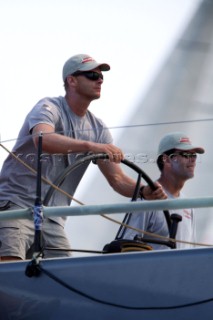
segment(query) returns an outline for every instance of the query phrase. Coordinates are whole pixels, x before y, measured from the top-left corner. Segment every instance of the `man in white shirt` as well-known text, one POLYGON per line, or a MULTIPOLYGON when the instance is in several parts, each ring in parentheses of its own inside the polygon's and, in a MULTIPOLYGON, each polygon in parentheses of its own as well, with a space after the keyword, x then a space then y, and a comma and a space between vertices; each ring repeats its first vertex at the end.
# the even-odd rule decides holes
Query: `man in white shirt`
MULTIPOLYGON (((192 144, 188 136, 182 132, 173 132, 164 136, 160 142, 158 150, 157 164, 161 174, 158 181, 162 186, 169 199, 183 197, 182 189, 186 181, 194 177, 194 170, 195 170, 197 154, 201 154, 205 152, 203 148, 192 145, 192 144)), ((151 211, 143 213, 139 212, 131 214, 127 224, 138 229, 159 235, 165 237, 169 237, 170 235, 168 225, 163 211, 151 211)), ((195 242, 195 225, 193 209, 183 209, 179 210, 170 210, 170 216, 175 213, 179 215, 181 220, 178 224, 176 240, 190 242, 195 242)), ((142 233, 138 235, 138 232, 128 228, 127 227, 122 238, 127 239, 145 239, 150 238, 155 242, 157 238, 155 237, 151 237, 142 233)), ((158 244, 149 242, 154 249, 168 249, 169 247, 159 243, 158 244)), ((176 248, 189 248, 190 244, 178 242, 176 244, 176 248)), ((163 241, 159 237, 158 242, 163 241)))

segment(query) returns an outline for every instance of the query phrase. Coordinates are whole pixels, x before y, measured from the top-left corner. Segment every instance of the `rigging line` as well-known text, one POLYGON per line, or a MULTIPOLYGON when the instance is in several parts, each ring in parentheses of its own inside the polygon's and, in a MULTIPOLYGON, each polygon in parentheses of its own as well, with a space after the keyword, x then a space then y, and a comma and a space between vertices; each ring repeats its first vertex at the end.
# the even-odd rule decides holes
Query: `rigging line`
POLYGON ((103 251, 97 250, 81 249, 70 249, 60 248, 56 248, 44 247, 44 250, 51 251, 58 251, 73 252, 89 253, 95 254, 93 253, 101 254, 105 254, 105 252, 103 251))
MULTIPOLYGON (((32 138, 39 135, 37 134, 39 133, 36 133, 32 134, 34 133, 26 135, 23 137, 13 138, 5 140, 0 141, 3 143, 6 143, 16 141, 20 141, 26 139, 28 137, 32 138)), ((43 135, 61 134, 65 133, 69 134, 70 132, 74 132, 73 130, 69 130, 67 131, 56 131, 48 132, 44 132, 43 135)), ((84 130, 80 130, 79 128, 79 131, 86 131, 84 130)), ((76 131, 78 131, 77 129, 76 131)))
MULTIPOLYGON (((194 119, 174 121, 164 122, 149 123, 132 125, 113 126, 110 126, 102 128, 106 130, 119 129, 124 129, 141 127, 154 126, 168 125, 186 123, 193 123, 204 122, 213 121, 213 118, 208 118, 204 119, 194 119)), ((19 140, 21 140, 24 138, 14 138, 10 139, 1 141, 2 143, 6 143, 19 140)), ((87 129, 83 130, 81 129, 75 130, 75 132, 82 131, 88 131, 93 130, 93 128, 91 129, 87 129)), ((63 133, 62 131, 58 131, 58 132, 45 133, 48 134, 58 134, 63 133)), ((70 130, 66 132, 69 133, 74 131, 72 130, 70 130)), ((30 134, 24 137, 30 136, 31 138, 32 136, 32 134, 30 134)))
MULTIPOLYGON (((121 222, 117 220, 107 216, 104 214, 100 214, 100 216, 122 226, 123 224, 123 226, 138 232, 141 233, 158 238, 164 239, 165 240, 169 240, 173 242, 177 242, 182 243, 195 245, 202 246, 208 246, 212 247, 213 245, 209 244, 195 243, 187 242, 182 240, 178 240, 158 235, 132 227, 121 222)), ((60 192, 65 195, 72 200, 81 205, 85 205, 84 203, 76 199, 65 191, 55 185, 45 178, 43 177, 41 177, 42 181, 43 181, 51 186, 56 190, 60 192)), ((12 152, 5 147, 1 142, 0 145, 6 152, 7 152, 28 169, 36 175, 37 173, 37 171, 31 167, 18 157, 12 152)))
POLYGON ((110 306, 124 309, 135 310, 163 310, 178 309, 195 306, 198 305, 209 303, 213 301, 213 298, 206 299, 189 303, 181 304, 178 305, 158 307, 154 306, 146 307, 136 306, 136 307, 120 304, 115 303, 103 300, 90 295, 76 288, 75 288, 68 284, 64 281, 45 269, 39 265, 38 267, 39 271, 44 273, 47 276, 62 286, 70 291, 75 293, 88 299, 95 302, 110 306))
MULTIPOLYGON (((125 224, 121 224, 123 223, 119 221, 107 216, 103 214, 101 214, 99 215, 106 219, 107 219, 115 223, 131 229, 140 233, 144 233, 144 234, 158 238, 161 238, 165 240, 169 240, 175 242, 183 243, 201 246, 213 246, 213 245, 196 243, 193 243, 180 240, 176 240, 171 238, 160 236, 153 233, 152 233, 135 228, 125 224)), ((85 205, 84 203, 76 199, 72 196, 63 190, 52 183, 48 180, 46 178, 42 177, 42 181, 43 181, 51 186, 58 191, 65 195, 72 200, 81 205, 85 205)), ((36 175, 37 173, 37 171, 28 165, 22 160, 9 150, 1 143, 0 142, 0 146, 18 161, 21 163, 32 172, 36 175)))
MULTIPOLYGON (((82 202, 76 199, 65 191, 55 185, 50 181, 44 177, 41 177, 42 181, 53 187, 55 189, 68 197, 77 203, 81 205, 85 205, 82 202)), ((22 164, 33 173, 36 175, 37 173, 37 171, 31 167, 18 157, 12 152, 5 147, 1 142, 0 145, 0 146, 13 157, 19 162, 22 164)))
POLYGON ((213 244, 206 244, 202 243, 190 242, 182 240, 173 239, 173 238, 166 237, 153 233, 142 230, 131 226, 117 220, 113 218, 107 216, 103 214, 101 214, 101 216, 113 222, 128 228, 138 232, 140 233, 144 233, 145 234, 153 237, 160 238, 163 240, 168 240, 175 243, 181 243, 193 245, 209 247, 213 247, 213 244))
POLYGON ((213 118, 208 118, 206 119, 194 119, 188 120, 172 121, 166 122, 150 123, 144 124, 132 125, 118 126, 112 127, 108 127, 108 129, 120 129, 132 128, 143 127, 150 126, 167 125, 173 124, 190 123, 202 122, 209 121, 213 121, 213 118))

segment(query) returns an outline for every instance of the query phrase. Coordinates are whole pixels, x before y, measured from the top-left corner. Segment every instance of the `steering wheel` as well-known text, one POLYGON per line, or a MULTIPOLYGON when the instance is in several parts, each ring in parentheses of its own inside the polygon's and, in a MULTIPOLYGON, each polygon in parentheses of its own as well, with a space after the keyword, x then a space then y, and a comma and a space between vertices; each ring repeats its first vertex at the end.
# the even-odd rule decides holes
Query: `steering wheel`
MULTIPOLYGON (((62 184, 65 178, 69 175, 76 169, 83 164, 87 162, 91 162, 96 163, 97 160, 102 159, 109 159, 108 155, 104 153, 99 153, 101 154, 92 154, 84 157, 77 161, 73 164, 68 166, 67 167, 56 179, 53 183, 55 186, 60 187, 62 184)), ((140 186, 140 181, 142 177, 145 180, 152 190, 153 190, 157 189, 154 183, 148 175, 140 168, 133 163, 125 159, 120 161, 138 173, 138 177, 136 185, 132 199, 132 201, 136 200, 137 197, 139 192, 140 186)), ((48 206, 49 201, 55 191, 56 191, 53 185, 52 187, 51 185, 43 201, 44 206, 48 206)))
MULTIPOLYGON (((83 164, 87 162, 91 162, 96 163, 97 160, 102 159, 109 159, 108 155, 104 153, 99 153, 101 154, 91 154, 84 157, 77 161, 73 164, 68 166, 57 178, 53 183, 55 186, 60 187, 65 179, 69 175, 77 168, 83 164)), ((120 162, 126 165, 138 173, 138 176, 134 192, 131 201, 136 201, 138 197, 140 188, 140 182, 142 178, 145 180, 152 190, 153 190, 157 189, 154 183, 150 177, 139 167, 132 162, 131 162, 126 159, 124 159, 120 162)), ((55 191, 54 186, 50 186, 50 187, 44 199, 43 204, 43 205, 48 206, 49 201, 55 191)), ((170 211, 164 210, 164 214, 166 219, 169 231, 169 234, 171 234, 171 220, 169 212, 170 211)), ((121 225, 119 229, 115 238, 117 240, 122 239, 122 237, 124 233, 126 228, 125 227, 121 225)), ((131 213, 126 213, 124 219, 123 218, 123 223, 128 224, 129 221, 131 216, 131 213)))

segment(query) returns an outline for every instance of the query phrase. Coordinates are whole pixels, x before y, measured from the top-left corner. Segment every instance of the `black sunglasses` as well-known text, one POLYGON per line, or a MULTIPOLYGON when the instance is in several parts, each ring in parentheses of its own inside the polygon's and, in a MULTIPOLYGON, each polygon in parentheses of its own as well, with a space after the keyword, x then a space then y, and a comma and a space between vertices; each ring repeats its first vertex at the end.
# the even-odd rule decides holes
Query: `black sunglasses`
POLYGON ((74 73, 73 72, 72 76, 79 76, 81 75, 85 77, 90 80, 95 81, 99 79, 100 77, 103 81, 103 75, 104 74, 93 71, 78 71, 74 73))
POLYGON ((179 155, 187 159, 195 159, 197 158, 197 154, 196 153, 184 152, 176 152, 178 153, 174 153, 170 155, 171 158, 179 155))

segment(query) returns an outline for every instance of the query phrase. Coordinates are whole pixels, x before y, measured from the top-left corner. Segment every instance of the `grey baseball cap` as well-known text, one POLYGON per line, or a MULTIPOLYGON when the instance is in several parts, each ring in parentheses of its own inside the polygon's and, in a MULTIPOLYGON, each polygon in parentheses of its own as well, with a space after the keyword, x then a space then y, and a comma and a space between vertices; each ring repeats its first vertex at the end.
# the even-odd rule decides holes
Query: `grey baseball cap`
POLYGON ((185 133, 181 132, 171 132, 173 133, 169 133, 162 138, 159 144, 158 151, 158 155, 160 155, 172 149, 182 150, 183 151, 187 151, 192 150, 196 152, 197 153, 202 154, 206 151, 201 147, 200 147, 193 145, 192 144, 189 138, 185 133))
POLYGON ((77 54, 68 59, 65 63, 63 67, 63 73, 62 71, 63 80, 64 82, 67 77, 67 76, 72 74, 78 71, 89 71, 99 67, 101 71, 106 71, 110 70, 110 66, 106 63, 100 63, 96 61, 90 56, 86 54, 77 54))

